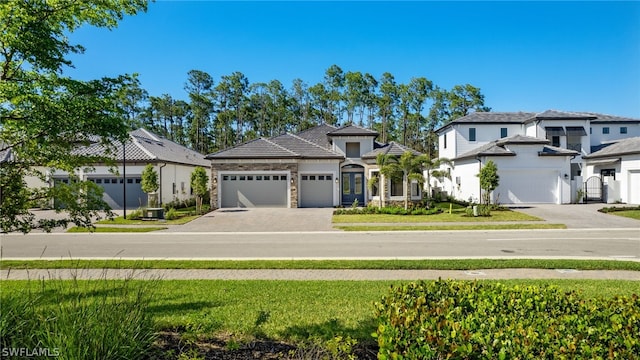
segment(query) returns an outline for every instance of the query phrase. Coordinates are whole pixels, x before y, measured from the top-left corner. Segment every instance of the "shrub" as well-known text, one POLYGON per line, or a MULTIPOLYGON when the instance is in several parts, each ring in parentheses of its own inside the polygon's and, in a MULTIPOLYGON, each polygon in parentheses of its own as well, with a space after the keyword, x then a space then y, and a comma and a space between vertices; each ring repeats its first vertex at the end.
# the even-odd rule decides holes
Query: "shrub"
POLYGON ((563 292, 554 287, 519 286, 509 287, 501 284, 441 280, 433 282, 413 283, 391 289, 390 293, 375 305, 378 324, 376 336, 379 344, 378 359, 577 359, 610 358, 627 359, 638 358, 640 352, 640 298, 636 295, 611 299, 582 299, 577 292, 563 292))
POLYGON ((174 208, 170 208, 164 215, 164 218, 167 220, 174 220, 180 217, 179 213, 174 208))
POLYGON ((127 219, 132 220, 138 220, 142 219, 143 215, 143 210, 141 209, 137 209, 127 213, 127 219))
POLYGON ((600 209, 598 209, 599 212, 606 213, 621 211, 638 210, 640 210, 640 206, 632 206, 618 207, 612 206, 614 207, 604 207, 600 209))
POLYGON ((405 210, 404 208, 395 206, 385 207, 381 208, 373 206, 369 206, 361 208, 339 209, 334 210, 334 215, 351 215, 374 214, 406 215, 431 215, 441 213, 443 209, 436 208, 430 209, 420 208, 416 208, 405 210))

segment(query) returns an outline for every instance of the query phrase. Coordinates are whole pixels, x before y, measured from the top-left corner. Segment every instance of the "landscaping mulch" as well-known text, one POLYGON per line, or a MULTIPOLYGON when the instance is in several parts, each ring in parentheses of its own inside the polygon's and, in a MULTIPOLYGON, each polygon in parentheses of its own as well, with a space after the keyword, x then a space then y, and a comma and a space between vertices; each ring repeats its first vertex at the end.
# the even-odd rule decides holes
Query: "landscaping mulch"
MULTIPOLYGON (((179 358, 181 353, 189 358, 212 360, 253 360, 257 359, 276 360, 296 360, 325 358, 328 354, 326 350, 316 346, 297 346, 293 344, 265 339, 259 339, 244 343, 237 343, 230 339, 216 338, 193 340, 184 340, 179 332, 161 332, 156 343, 156 356, 153 360, 174 360, 179 358)), ((354 347, 353 354, 360 360, 376 360, 378 349, 376 344, 372 343, 367 345, 359 344, 354 347)))

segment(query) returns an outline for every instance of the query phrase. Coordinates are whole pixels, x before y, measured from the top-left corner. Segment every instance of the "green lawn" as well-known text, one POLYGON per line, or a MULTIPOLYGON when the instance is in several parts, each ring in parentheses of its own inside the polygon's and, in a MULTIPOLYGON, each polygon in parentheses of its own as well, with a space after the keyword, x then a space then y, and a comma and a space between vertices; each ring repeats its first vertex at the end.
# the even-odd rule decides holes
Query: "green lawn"
MULTIPOLYGON (((239 338, 261 336, 281 340, 307 340, 311 338, 329 339, 337 335, 349 335, 361 341, 372 341, 370 334, 374 332, 373 303, 386 294, 390 285, 403 282, 377 281, 244 281, 173 280, 169 281, 156 281, 149 287, 150 282, 136 281, 131 284, 135 286, 147 286, 153 292, 149 306, 159 330, 174 330, 184 334, 211 336, 223 334, 239 338)), ((73 281, 48 280, 44 281, 2 281, 3 294, 9 294, 24 290, 28 287, 39 292, 44 287, 45 304, 50 296, 49 306, 61 306, 60 299, 74 300, 79 294, 86 299, 94 297, 99 300, 111 291, 115 291, 117 281, 104 281, 105 285, 98 285, 94 282, 78 281, 79 286, 75 286, 73 281), (70 295, 60 296, 60 292, 70 295)), ((555 285, 567 290, 580 290, 585 297, 612 297, 618 295, 640 294, 640 281, 602 280, 513 280, 499 282, 514 285, 555 285)))
POLYGON ((99 221, 95 224, 114 225, 181 225, 189 222, 201 216, 197 215, 190 215, 188 216, 184 216, 177 219, 169 220, 137 220, 125 219, 121 216, 117 217, 113 219, 108 219, 99 221))
POLYGON ((607 214, 619 216, 640 220, 640 210, 626 210, 622 211, 615 211, 607 214))
POLYGON ((102 226, 100 227, 96 227, 92 229, 88 228, 77 227, 73 227, 67 230, 67 232, 72 233, 80 233, 95 232, 100 233, 119 232, 117 233, 129 232, 134 233, 149 232, 168 229, 165 227, 112 227, 108 227, 102 226))
POLYGON ((503 211, 492 211, 490 217, 471 217, 465 216, 463 211, 458 210, 450 214, 447 212, 431 215, 396 215, 380 214, 358 215, 333 215, 333 223, 417 223, 440 222, 484 222, 507 221, 543 221, 540 218, 514 211, 505 210, 503 211))
POLYGON ((419 225, 415 226, 407 225, 392 225, 388 226, 382 225, 367 225, 335 226, 336 229, 347 231, 418 231, 441 230, 496 230, 541 229, 566 229, 566 225, 562 224, 549 224, 543 223, 541 224, 488 224, 466 225, 419 225))
POLYGON ((640 262, 608 260, 575 260, 553 259, 454 259, 432 260, 239 260, 235 261, 225 260, 80 260, 5 260, 0 261, 0 269, 82 269, 89 268, 100 269, 104 268, 117 269, 384 269, 388 270, 409 269, 457 270, 520 268, 559 269, 599 270, 629 270, 640 271, 640 262))

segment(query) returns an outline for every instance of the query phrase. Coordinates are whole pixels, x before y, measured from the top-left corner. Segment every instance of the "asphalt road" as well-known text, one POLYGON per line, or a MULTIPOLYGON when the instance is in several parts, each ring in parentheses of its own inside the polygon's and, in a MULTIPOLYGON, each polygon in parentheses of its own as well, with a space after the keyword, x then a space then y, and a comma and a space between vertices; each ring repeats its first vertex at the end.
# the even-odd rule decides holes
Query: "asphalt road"
POLYGON ((460 258, 583 258, 620 259, 640 261, 640 235, 637 229, 569 229, 565 230, 436 231, 420 232, 273 232, 266 233, 252 232, 235 233, 223 232, 173 233, 118 233, 70 234, 65 233, 47 234, 0 234, 1 259, 41 258, 46 259, 75 258, 188 259, 371 259, 460 258))

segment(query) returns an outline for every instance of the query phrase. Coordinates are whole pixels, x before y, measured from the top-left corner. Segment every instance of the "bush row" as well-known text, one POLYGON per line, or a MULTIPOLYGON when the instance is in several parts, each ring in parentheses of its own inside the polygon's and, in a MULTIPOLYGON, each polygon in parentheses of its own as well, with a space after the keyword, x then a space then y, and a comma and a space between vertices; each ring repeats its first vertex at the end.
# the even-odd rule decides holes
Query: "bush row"
POLYGON ((614 207, 605 207, 598 210, 600 212, 607 213, 621 211, 636 210, 640 210, 640 206, 634 206, 618 207, 612 206, 614 207))
POLYGON ((597 358, 640 359, 640 300, 637 295, 610 299, 583 299, 575 292, 564 292, 554 287, 519 286, 509 287, 499 284, 439 280, 441 281, 413 283, 391 289, 390 293, 375 305, 378 324, 376 336, 379 344, 379 359, 592 359, 597 358))
POLYGON ((403 215, 430 215, 440 213, 443 211, 439 208, 428 209, 424 208, 415 208, 406 210, 401 207, 383 207, 381 208, 373 206, 367 206, 369 207, 358 208, 342 209, 338 209, 334 210, 334 215, 345 215, 368 214, 380 214, 403 215))

